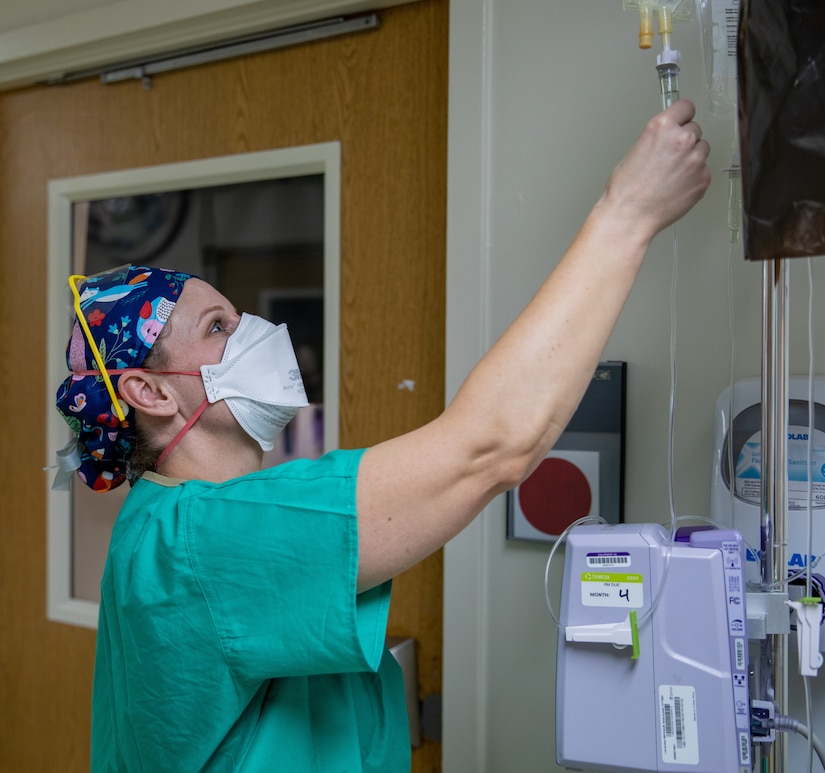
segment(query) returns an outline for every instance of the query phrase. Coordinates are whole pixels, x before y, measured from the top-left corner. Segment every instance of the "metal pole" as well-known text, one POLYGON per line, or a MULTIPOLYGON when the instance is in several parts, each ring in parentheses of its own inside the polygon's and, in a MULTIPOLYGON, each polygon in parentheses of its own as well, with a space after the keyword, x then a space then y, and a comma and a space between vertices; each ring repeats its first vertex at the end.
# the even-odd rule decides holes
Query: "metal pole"
MULTIPOLYGON (((787 358, 788 327, 787 323, 788 269, 786 259, 765 261, 763 276, 762 399, 761 435, 762 460, 762 501, 761 526, 762 584, 771 592, 786 592, 780 583, 786 579, 787 490, 788 365, 787 358)), ((788 707, 788 657, 786 636, 770 634, 762 645, 762 661, 765 667, 762 674, 761 692, 766 699, 774 701, 778 713, 786 714, 788 707)), ((771 748, 768 761, 770 773, 784 773, 787 769, 787 748, 781 733, 777 733, 776 739, 771 748)))

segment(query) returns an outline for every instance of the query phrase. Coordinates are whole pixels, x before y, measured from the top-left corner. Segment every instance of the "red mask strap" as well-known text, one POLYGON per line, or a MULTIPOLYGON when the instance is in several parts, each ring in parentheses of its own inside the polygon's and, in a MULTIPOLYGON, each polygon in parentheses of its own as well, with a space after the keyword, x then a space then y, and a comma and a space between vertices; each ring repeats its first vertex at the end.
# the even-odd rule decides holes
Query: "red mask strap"
POLYGON ((160 455, 153 468, 157 471, 170 453, 194 424, 200 417, 209 404, 208 399, 205 399, 160 455))

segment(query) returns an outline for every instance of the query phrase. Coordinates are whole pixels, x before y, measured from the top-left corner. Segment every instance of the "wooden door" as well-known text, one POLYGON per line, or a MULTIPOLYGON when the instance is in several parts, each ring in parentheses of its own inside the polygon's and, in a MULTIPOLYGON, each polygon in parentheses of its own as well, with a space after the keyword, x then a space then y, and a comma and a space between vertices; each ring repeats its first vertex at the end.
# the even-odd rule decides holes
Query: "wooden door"
MULTIPOLYGON (((0 392, 4 396, 5 424, 0 451, 0 770, 41 773, 85 771, 89 766, 90 701, 94 650, 93 631, 46 621, 45 441, 44 416, 56 384, 46 384, 45 322, 48 180, 229 154, 339 140, 342 152, 340 445, 362 447, 411 429, 435 417, 443 407, 446 186, 448 6, 446 0, 426 0, 380 12, 382 27, 378 30, 159 76, 147 92, 137 80, 107 87, 94 79, 58 87, 32 87, 0 95, 0 315, 5 333, 0 339, 0 392), (414 390, 398 388, 406 380, 414 381, 414 390)), ((389 633, 418 639, 421 695, 441 693, 442 561, 439 553, 396 580, 389 633)), ((428 741, 414 753, 413 771, 440 771, 440 744, 428 741)))

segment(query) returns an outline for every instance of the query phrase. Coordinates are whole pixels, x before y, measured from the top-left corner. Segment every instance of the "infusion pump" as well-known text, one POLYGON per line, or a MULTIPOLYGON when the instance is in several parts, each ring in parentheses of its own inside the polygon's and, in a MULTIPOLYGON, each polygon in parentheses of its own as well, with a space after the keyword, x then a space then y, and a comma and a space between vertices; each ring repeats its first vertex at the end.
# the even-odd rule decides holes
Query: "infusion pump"
POLYGON ((699 528, 680 530, 672 542, 670 532, 657 524, 580 525, 569 531, 565 553, 557 662, 556 727, 557 762, 564 767, 620 773, 635 771, 700 771, 704 773, 751 773, 751 714, 748 677, 748 656, 744 542, 739 531, 699 528))

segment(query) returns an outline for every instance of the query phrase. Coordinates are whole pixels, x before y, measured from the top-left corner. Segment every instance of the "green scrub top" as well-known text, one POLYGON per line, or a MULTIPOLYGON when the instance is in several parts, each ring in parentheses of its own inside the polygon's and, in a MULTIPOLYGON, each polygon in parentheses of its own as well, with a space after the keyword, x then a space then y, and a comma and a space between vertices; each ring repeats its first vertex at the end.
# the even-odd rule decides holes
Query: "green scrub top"
POLYGON ((318 460, 292 462, 223 483, 175 480, 149 473, 134 485, 115 523, 102 583, 92 710, 92 772, 131 771, 186 773, 190 771, 286 771, 409 773, 410 765, 409 735, 401 670, 384 647, 390 583, 357 596, 358 537, 355 497, 357 469, 363 451, 336 451, 318 460))

